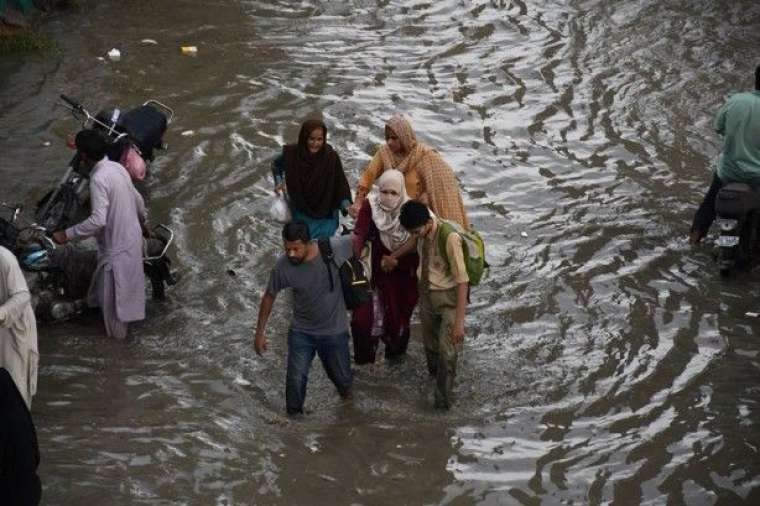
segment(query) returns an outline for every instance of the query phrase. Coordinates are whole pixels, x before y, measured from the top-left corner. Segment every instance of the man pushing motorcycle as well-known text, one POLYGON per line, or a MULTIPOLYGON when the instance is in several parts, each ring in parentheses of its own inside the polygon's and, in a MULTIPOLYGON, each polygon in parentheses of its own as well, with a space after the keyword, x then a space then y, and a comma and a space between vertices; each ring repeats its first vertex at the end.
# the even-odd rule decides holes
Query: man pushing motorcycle
POLYGON ((105 139, 94 130, 82 130, 76 135, 75 143, 84 171, 90 174, 91 214, 87 219, 67 229, 53 232, 53 240, 59 244, 95 236, 98 246, 98 265, 88 292, 87 305, 101 308, 107 335, 121 339, 127 338, 128 322, 143 320, 145 316, 145 278, 143 268, 143 232, 145 228, 146 211, 143 199, 134 187, 126 170, 121 164, 110 161, 106 155, 108 145, 105 139))
MULTIPOLYGON (((715 130, 724 137, 724 144, 712 182, 702 203, 695 214, 689 237, 691 244, 698 244, 706 234, 716 215, 715 204, 717 194, 724 185, 731 183, 746 183, 756 191, 760 189, 760 65, 755 70, 755 91, 733 94, 719 111, 714 123, 715 130)), ((760 202, 755 204, 760 208, 760 202)))

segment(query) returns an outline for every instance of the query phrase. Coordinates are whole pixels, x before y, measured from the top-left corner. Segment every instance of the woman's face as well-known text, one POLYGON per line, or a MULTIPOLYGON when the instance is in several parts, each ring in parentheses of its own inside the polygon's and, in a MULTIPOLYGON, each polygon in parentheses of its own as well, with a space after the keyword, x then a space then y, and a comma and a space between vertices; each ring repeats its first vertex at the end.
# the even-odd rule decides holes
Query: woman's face
POLYGON ((393 130, 386 126, 385 129, 385 136, 386 142, 388 146, 392 152, 398 154, 403 152, 403 147, 398 137, 393 130))
POLYGON ((324 132, 322 128, 315 128, 309 135, 307 142, 307 148, 310 154, 314 155, 319 152, 324 144, 325 139, 324 132))
POLYGON ((380 191, 379 202, 380 206, 386 211, 391 211, 395 210, 398 206, 400 202, 401 197, 397 191, 391 188, 382 188, 380 191))

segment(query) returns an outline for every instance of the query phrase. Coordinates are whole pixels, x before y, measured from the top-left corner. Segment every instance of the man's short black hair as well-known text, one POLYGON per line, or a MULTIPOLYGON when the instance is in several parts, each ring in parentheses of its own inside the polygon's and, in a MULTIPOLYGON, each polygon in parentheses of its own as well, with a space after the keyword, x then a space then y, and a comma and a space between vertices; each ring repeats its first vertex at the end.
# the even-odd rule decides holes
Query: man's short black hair
POLYGON ((431 215, 426 205, 416 200, 410 200, 405 203, 401 207, 399 219, 402 226, 409 231, 416 229, 425 225, 431 219, 431 215))
POLYGON ((108 144, 101 134, 91 129, 84 129, 77 133, 75 140, 77 150, 84 154, 90 159, 95 162, 102 160, 105 156, 108 148, 108 144))
POLYGON ((311 240, 309 228, 304 222, 298 221, 291 221, 283 226, 282 233, 283 240, 290 242, 295 241, 303 241, 305 244, 311 240))
POLYGON ((756 68, 755 75, 755 84, 756 90, 759 90, 760 92, 760 66, 759 64, 756 68))

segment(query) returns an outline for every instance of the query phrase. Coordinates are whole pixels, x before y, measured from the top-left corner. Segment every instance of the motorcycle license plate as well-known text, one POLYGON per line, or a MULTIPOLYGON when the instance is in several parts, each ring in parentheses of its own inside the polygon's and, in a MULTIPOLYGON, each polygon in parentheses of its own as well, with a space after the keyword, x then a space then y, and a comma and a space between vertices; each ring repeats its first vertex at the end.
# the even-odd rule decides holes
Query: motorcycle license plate
POLYGON ((718 237, 717 243, 719 247, 733 247, 739 245, 739 237, 730 235, 722 235, 718 237))

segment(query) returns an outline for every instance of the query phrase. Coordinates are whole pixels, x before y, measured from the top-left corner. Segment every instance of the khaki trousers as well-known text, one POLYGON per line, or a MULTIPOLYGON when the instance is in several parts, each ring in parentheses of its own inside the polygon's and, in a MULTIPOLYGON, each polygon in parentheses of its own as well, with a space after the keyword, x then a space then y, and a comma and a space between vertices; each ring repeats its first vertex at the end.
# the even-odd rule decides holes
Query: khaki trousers
POLYGON ((420 314, 424 347, 426 353, 428 372, 436 378, 435 405, 439 408, 448 409, 451 405, 454 380, 456 373, 458 350, 451 342, 450 335, 456 318, 457 289, 453 288, 445 290, 431 290, 421 287, 420 294, 420 314))

